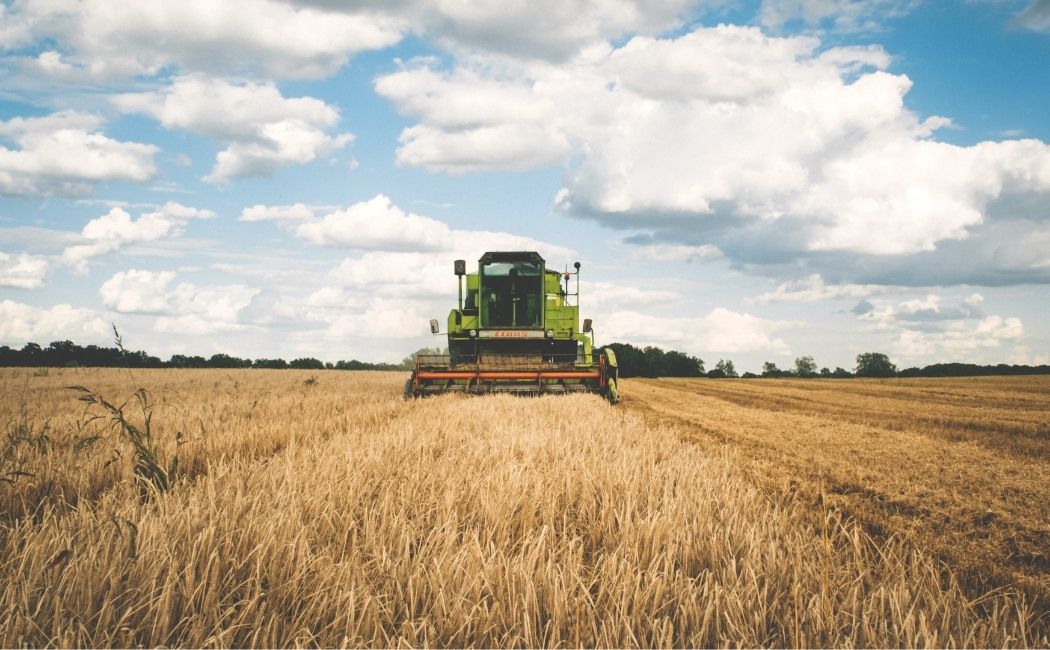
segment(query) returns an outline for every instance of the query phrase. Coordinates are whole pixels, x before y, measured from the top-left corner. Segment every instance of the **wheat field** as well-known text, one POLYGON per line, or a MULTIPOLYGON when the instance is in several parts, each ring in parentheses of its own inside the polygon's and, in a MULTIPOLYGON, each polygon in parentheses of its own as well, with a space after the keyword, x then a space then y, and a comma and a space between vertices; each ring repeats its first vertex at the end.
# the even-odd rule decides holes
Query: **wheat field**
POLYGON ((2 369, 0 423, 4 428, 0 490, 0 646, 369 646, 518 647, 901 646, 1047 646, 1047 443, 1048 382, 857 382, 625 381, 626 402, 614 408, 594 396, 399 399, 403 373, 187 370, 2 369))

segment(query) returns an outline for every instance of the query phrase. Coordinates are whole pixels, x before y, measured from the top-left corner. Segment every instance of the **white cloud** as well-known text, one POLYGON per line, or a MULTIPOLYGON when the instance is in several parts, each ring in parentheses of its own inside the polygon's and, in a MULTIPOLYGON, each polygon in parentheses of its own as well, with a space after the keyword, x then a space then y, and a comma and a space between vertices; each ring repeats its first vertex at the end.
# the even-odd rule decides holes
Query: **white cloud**
POLYGON ((43 286, 49 267, 48 259, 44 257, 31 255, 26 253, 12 254, 0 252, 0 286, 12 287, 26 289, 35 289, 43 286))
POLYGON ((518 57, 556 59, 568 58, 591 43, 614 39, 627 34, 659 32, 670 28, 702 6, 724 4, 720 2, 700 2, 696 0, 511 0, 485 0, 470 2, 455 0, 415 2, 409 13, 415 13, 428 33, 436 36, 443 44, 456 50, 488 51, 518 57))
MULTIPOLYGON (((667 305, 681 300, 682 296, 677 292, 647 287, 640 287, 607 282, 584 280, 581 284, 580 292, 584 297, 588 309, 592 309, 596 312, 606 312, 627 309, 640 306, 667 305)), ((571 278, 569 288, 571 292, 575 292, 575 279, 571 278)))
POLYGON ((312 220, 315 214, 315 208, 301 203, 289 205, 266 206, 261 204, 244 208, 238 220, 246 222, 274 221, 275 222, 299 222, 312 220))
POLYGON ((226 0, 220 4, 206 0, 159 0, 127 6, 101 0, 55 0, 0 7, 0 48, 16 49, 39 41, 48 46, 59 41, 64 51, 39 62, 64 79, 74 67, 84 80, 159 74, 165 69, 216 74, 249 74, 283 78, 320 78, 334 73, 357 53, 392 46, 411 30, 459 53, 489 52, 504 56, 554 60, 568 58, 589 44, 638 33, 658 33, 676 26, 680 20, 695 18, 704 8, 726 4, 725 0, 484 0, 467 3, 460 0, 419 0, 336 2, 329 0, 226 0))
POLYGON ((1024 365, 1050 365, 1050 354, 1035 354, 1027 345, 1015 345, 1012 353, 1009 358, 1009 363, 1024 365))
MULTIPOLYGON (((421 264, 423 259, 442 262, 446 267, 451 259, 458 257, 473 261, 486 251, 501 250, 536 250, 551 264, 566 263, 577 254, 569 248, 506 232, 455 230, 442 221, 403 210, 383 194, 378 194, 371 199, 329 212, 320 218, 312 217, 316 209, 305 206, 274 206, 256 205, 243 210, 240 221, 280 221, 293 230, 297 237, 314 244, 384 254, 368 257, 374 263, 381 259, 392 266, 404 265, 406 259, 412 259, 412 264, 421 264), (398 257, 403 253, 431 253, 431 257, 398 257)), ((366 258, 352 260, 357 263, 366 258)))
POLYGON ((176 277, 174 272, 154 272, 132 269, 117 273, 101 285, 99 293, 103 303, 108 307, 122 313, 164 313, 170 309, 166 286, 176 277))
POLYGON ((722 258, 723 254, 716 246, 708 244, 698 245, 672 244, 649 244, 640 247, 638 253, 644 258, 661 262, 682 263, 689 263, 708 262, 722 258))
POLYGON ((103 320, 95 310, 73 307, 67 304, 60 304, 47 308, 41 308, 9 300, 2 300, 0 304, 0 341, 17 345, 32 341, 65 339, 99 341, 111 336, 110 324, 103 320))
POLYGON ((221 332, 242 332, 246 330, 246 326, 235 322, 213 320, 197 314, 186 314, 179 316, 164 316, 157 318, 153 327, 154 331, 160 333, 187 336, 198 336, 221 332))
POLYGON ((880 47, 820 49, 820 41, 812 37, 772 38, 753 28, 721 25, 670 38, 635 37, 621 47, 591 47, 566 64, 516 63, 477 56, 446 72, 434 69, 425 61, 376 79, 375 89, 418 123, 403 130, 397 159, 403 163, 452 172, 529 168, 560 162, 570 165, 556 203, 565 210, 620 226, 653 229, 665 241, 697 240, 697 232, 732 259, 765 248, 800 257, 839 252, 877 256, 906 255, 935 250, 941 242, 966 239, 986 220, 989 204, 1009 197, 1050 192, 1050 147, 1037 140, 987 142, 965 148, 936 141, 933 134, 951 121, 937 117, 922 119, 905 107, 904 98, 911 86, 909 78, 884 71, 891 59, 880 47))
POLYGON ((187 283, 179 283, 171 294, 172 311, 177 314, 186 313, 197 315, 210 321, 222 323, 234 323, 243 309, 248 306, 254 296, 260 293, 259 289, 242 285, 207 286, 203 287, 187 283))
POLYGON ((654 345, 682 350, 701 356, 712 353, 736 353, 765 351, 777 353, 787 353, 791 349, 782 339, 775 336, 776 332, 791 326, 788 322, 770 320, 721 308, 716 308, 703 317, 664 317, 630 311, 617 311, 595 318, 595 331, 606 341, 628 341, 636 345, 654 345))
POLYGON ((407 128, 400 135, 397 159, 400 164, 422 166, 432 171, 462 172, 489 169, 526 169, 563 162, 571 152, 571 141, 556 115, 565 108, 557 106, 554 97, 545 97, 523 83, 487 79, 477 72, 463 69, 446 75, 426 68, 412 68, 378 78, 375 83, 376 91, 396 103, 401 113, 422 118, 424 123, 407 128))
POLYGON ((761 294, 755 300, 759 302, 811 302, 828 299, 851 298, 861 298, 881 291, 885 288, 877 285, 841 284, 828 285, 819 274, 812 274, 802 279, 785 282, 778 285, 774 291, 761 294))
POLYGON ((180 283, 173 288, 168 288, 177 275, 173 272, 159 272, 132 269, 115 274, 101 286, 99 293, 105 306, 123 313, 161 314, 154 324, 154 331, 170 333, 202 334, 214 331, 238 331, 246 328, 239 320, 242 312, 261 291, 256 288, 240 285, 201 286, 190 283, 180 283))
POLYGON ((118 95, 112 102, 123 111, 144 113, 158 119, 165 127, 184 129, 211 136, 228 145, 217 154, 215 166, 206 180, 225 181, 238 177, 270 174, 284 166, 307 163, 343 147, 353 138, 349 133, 328 133, 339 121, 338 109, 312 97, 287 98, 271 83, 237 83, 195 75, 179 77, 164 91, 118 95))
POLYGON ((953 322, 946 328, 934 331, 926 331, 914 329, 904 329, 898 332, 892 346, 894 352, 908 358, 933 358, 943 360, 964 361, 973 359, 976 352, 985 349, 999 348, 1003 342, 1017 340, 1024 334, 1024 328, 1020 319, 1014 317, 1006 318, 992 315, 981 319, 974 323, 953 322))
POLYGON ((346 258, 330 273, 331 279, 341 286, 362 290, 375 285, 377 278, 382 278, 381 294, 399 297, 423 297, 437 295, 452 289, 452 260, 448 255, 431 253, 368 251, 358 257, 346 258))
POLYGON ((130 214, 121 208, 115 207, 106 214, 88 222, 80 233, 83 242, 64 248, 62 260, 81 273, 87 272, 91 258, 114 252, 133 243, 151 241, 180 235, 189 221, 193 219, 209 219, 217 216, 210 210, 193 208, 169 201, 157 211, 141 214, 137 220, 133 220, 130 214))
POLYGON ((96 184, 109 181, 148 181, 157 174, 153 158, 158 149, 152 145, 114 140, 98 132, 103 120, 95 116, 73 111, 62 111, 41 117, 16 117, 0 123, 0 139, 6 139, 18 145, 14 150, 0 145, 0 194, 23 196, 52 195, 80 195, 89 193, 96 184))
POLYGON ((976 293, 948 306, 941 295, 933 294, 894 303, 883 301, 868 305, 868 309, 857 311, 859 320, 870 324, 874 330, 891 334, 891 351, 906 358, 945 361, 976 361, 978 351, 999 348, 1003 342, 1019 340, 1024 334, 1024 326, 1019 318, 985 314, 979 307, 984 297, 976 293))
POLYGON ((322 317, 329 323, 323 335, 328 339, 343 340, 349 337, 360 337, 394 339, 415 338, 426 332, 426 324, 429 316, 421 311, 421 305, 415 301, 379 297, 362 310, 348 310, 322 317))
POLYGON ((15 48, 40 40, 60 42, 67 51, 61 58, 43 61, 55 65, 75 66, 82 71, 82 78, 99 79, 157 74, 169 66, 179 70, 227 73, 258 73, 281 77, 304 78, 322 77, 337 71, 354 53, 386 47, 399 41, 406 25, 400 17, 373 10, 339 12, 272 0, 225 0, 219 4, 210 0, 160 0, 129 4, 98 0, 58 0, 51 2, 23 2, 7 8, 0 16, 0 47, 15 48))
POLYGON ((917 4, 917 0, 763 0, 759 12, 758 20, 761 25, 772 30, 779 30, 787 24, 797 21, 810 28, 817 29, 827 29, 837 32, 879 31, 886 20, 900 16, 908 12, 917 4))
POLYGON ((381 194, 368 201, 355 204, 344 210, 338 210, 326 215, 320 220, 306 223, 297 227, 295 235, 309 242, 365 250, 382 250, 389 251, 404 250, 427 251, 448 249, 452 242, 452 230, 442 222, 415 214, 405 212, 391 202, 389 198, 381 194))

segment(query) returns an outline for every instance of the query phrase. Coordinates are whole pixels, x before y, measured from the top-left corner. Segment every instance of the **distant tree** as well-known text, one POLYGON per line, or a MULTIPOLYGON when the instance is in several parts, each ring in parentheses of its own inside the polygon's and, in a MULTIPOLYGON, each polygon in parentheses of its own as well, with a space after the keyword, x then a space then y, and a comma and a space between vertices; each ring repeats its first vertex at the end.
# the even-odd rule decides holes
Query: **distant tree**
POLYGON ((699 377, 704 375, 704 362, 701 358, 692 356, 680 351, 665 351, 652 345, 641 349, 631 344, 619 343, 612 343, 605 346, 616 354, 620 377, 667 377, 699 377))
POLYGON ((243 359, 222 353, 217 353, 208 359, 207 366, 211 368, 246 368, 252 365, 251 359, 243 359))
POLYGON ((47 358, 48 365, 58 365, 65 366, 77 360, 81 348, 68 339, 61 341, 54 341, 42 352, 47 358))
POLYGON ((872 352, 859 354, 856 358, 857 364, 855 371, 856 376, 861 377, 894 377, 897 373, 897 367, 889 360, 888 356, 882 353, 872 352))
POLYGON ((723 372, 723 376, 729 378, 734 378, 739 376, 736 371, 733 362, 730 360, 722 360, 720 359, 716 365, 716 370, 720 370, 723 372))
POLYGON ((749 371, 742 373, 741 378, 748 379, 757 378, 760 376, 756 374, 749 371))
POLYGON ((256 360, 252 363, 254 368, 274 369, 284 369, 288 368, 288 364, 283 358, 269 359, 261 358, 256 360))
POLYGON ((663 376, 684 377, 693 377, 702 375, 704 372, 704 361, 697 357, 692 357, 680 351, 671 350, 664 354, 662 362, 663 376))
POLYGON ((179 368, 204 368, 208 367, 208 362, 203 356, 190 356, 179 354, 174 354, 169 360, 168 365, 179 368))
POLYGON ((806 378, 815 377, 817 374, 817 366, 812 356, 803 356, 795 359, 795 374, 799 377, 806 378))
POLYGON ((707 372, 707 377, 714 379, 726 378, 726 374, 724 370, 717 367, 707 372))
POLYGON ((837 366, 831 375, 834 378, 849 378, 853 375, 847 370, 837 366))
POLYGON ((782 377, 785 372, 779 369, 775 363, 767 361, 763 365, 761 377, 774 378, 782 377))
POLYGON ((832 374, 830 370, 826 367, 822 367, 819 372, 819 375, 823 378, 828 378, 832 376, 832 374))
POLYGON ((288 363, 288 367, 295 369, 302 369, 319 370, 325 368, 324 363, 317 359, 310 357, 298 358, 288 363))

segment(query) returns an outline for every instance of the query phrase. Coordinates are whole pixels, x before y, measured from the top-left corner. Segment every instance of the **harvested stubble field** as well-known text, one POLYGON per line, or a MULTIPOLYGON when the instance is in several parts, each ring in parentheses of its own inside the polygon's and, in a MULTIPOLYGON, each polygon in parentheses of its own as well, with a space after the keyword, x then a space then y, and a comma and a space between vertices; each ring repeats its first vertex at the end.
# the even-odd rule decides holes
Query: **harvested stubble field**
MULTIPOLYGON (((153 371, 0 369, 3 456, 0 463, 0 646, 715 646, 1047 646, 1050 516, 1050 383, 1046 379, 787 381, 625 380, 625 403, 612 408, 594 396, 400 399, 401 373, 185 370, 153 371), (84 385, 116 407, 141 387, 149 391, 152 435, 137 451, 104 404, 81 401, 69 385, 84 385)), ((134 398, 122 411, 136 431, 146 431, 141 402, 134 398)))

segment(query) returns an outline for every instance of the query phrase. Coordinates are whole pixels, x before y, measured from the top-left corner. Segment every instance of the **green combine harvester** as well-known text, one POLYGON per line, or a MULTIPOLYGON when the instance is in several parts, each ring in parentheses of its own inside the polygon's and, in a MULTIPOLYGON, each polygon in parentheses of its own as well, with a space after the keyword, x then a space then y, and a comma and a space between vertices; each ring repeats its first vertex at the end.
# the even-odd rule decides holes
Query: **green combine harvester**
MULTIPOLYGON (((453 392, 477 394, 499 392, 520 394, 597 393, 615 404, 618 400, 617 363, 612 349, 593 349, 591 319, 579 320, 579 262, 573 272, 547 269, 543 258, 537 252, 487 252, 480 258, 477 273, 467 273, 464 259, 453 262, 459 288, 459 305, 449 313, 447 327, 448 355, 418 355, 412 375, 405 383, 404 394, 406 398, 453 392), (574 275, 576 280, 575 292, 570 292, 570 281, 574 275)), ((429 321, 432 333, 439 334, 440 327, 437 319, 429 321)))

